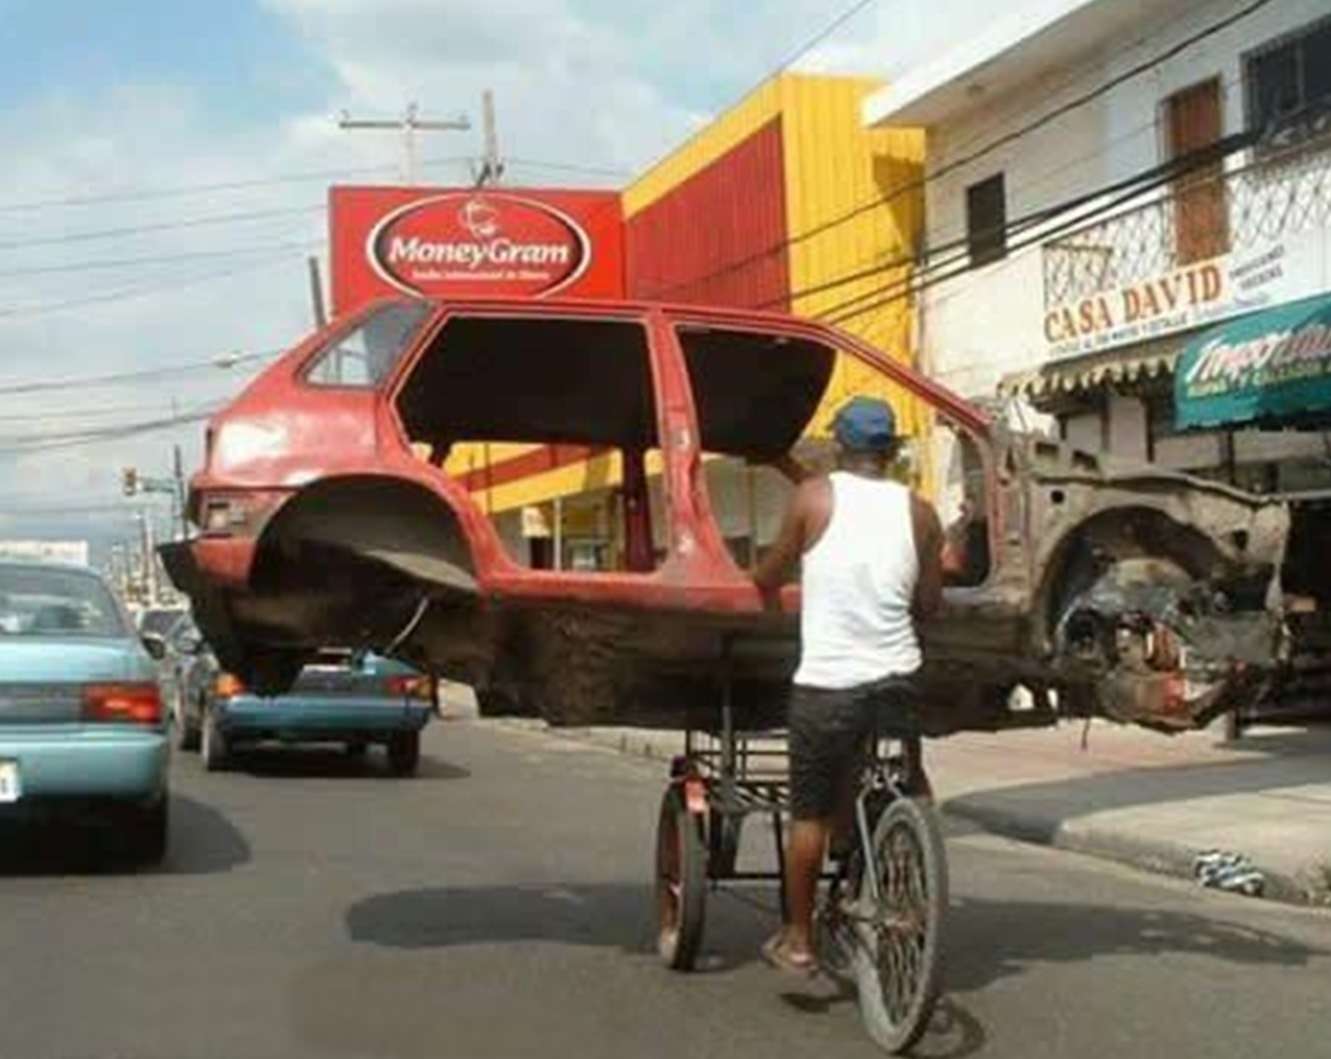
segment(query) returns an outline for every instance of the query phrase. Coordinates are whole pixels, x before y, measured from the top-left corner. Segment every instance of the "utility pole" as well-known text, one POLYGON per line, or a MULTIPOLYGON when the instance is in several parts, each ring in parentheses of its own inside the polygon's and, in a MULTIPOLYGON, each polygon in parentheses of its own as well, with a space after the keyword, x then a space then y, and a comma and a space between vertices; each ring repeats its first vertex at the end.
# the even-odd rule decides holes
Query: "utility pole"
POLYGON ((416 131, 468 131, 471 127, 470 120, 463 113, 452 119, 440 120, 428 120, 419 117, 417 103, 413 101, 407 105, 403 117, 396 119, 354 119, 344 110, 339 117, 338 126, 345 130, 397 130, 403 132, 403 183, 408 186, 416 186, 419 182, 416 131))
POLYGON ((319 261, 316 255, 310 255, 307 259, 314 321, 317 328, 322 329, 327 323, 319 261))
POLYGON ((499 153, 493 91, 487 89, 483 94, 482 105, 482 113, 484 144, 484 154, 475 181, 476 188, 498 184, 503 174, 504 165, 499 153))
POLYGON ((178 540, 183 541, 188 539, 189 533, 187 509, 187 494, 185 478, 183 468, 181 447, 178 443, 173 446, 173 475, 175 483, 175 505, 178 518, 178 540))

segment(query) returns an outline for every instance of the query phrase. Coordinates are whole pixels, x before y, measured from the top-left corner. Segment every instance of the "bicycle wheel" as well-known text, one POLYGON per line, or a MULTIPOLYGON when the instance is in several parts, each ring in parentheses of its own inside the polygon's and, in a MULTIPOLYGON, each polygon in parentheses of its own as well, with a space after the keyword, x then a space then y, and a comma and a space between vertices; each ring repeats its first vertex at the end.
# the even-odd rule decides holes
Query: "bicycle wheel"
POLYGON ((658 913, 658 952, 667 966, 674 970, 693 970, 701 944, 705 913, 707 852, 702 837, 700 819, 687 810, 681 789, 673 784, 663 795, 658 822, 656 860, 656 897, 658 913))
POLYGON ((915 1045, 927 1026, 939 995, 942 921, 948 898, 945 854, 940 829, 932 809, 908 797, 893 801, 879 819, 874 829, 873 847, 880 883, 880 898, 875 906, 868 891, 867 878, 861 885, 859 904, 868 914, 858 927, 859 943, 854 963, 862 1020, 873 1041, 890 1053, 902 1052, 915 1045))

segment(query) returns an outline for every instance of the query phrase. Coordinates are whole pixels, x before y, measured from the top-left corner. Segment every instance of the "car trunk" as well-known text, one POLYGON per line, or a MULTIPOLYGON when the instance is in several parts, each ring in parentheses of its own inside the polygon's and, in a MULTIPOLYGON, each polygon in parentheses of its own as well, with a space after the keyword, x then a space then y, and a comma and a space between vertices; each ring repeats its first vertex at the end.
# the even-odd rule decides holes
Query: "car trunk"
POLYGON ((60 637, 28 637, 9 639, 0 638, 0 725, 44 723, 66 723, 79 720, 82 712, 84 687, 89 683, 122 681, 128 677, 125 651, 121 644, 97 643, 60 637), (71 681, 71 674, 77 674, 80 679, 71 681))

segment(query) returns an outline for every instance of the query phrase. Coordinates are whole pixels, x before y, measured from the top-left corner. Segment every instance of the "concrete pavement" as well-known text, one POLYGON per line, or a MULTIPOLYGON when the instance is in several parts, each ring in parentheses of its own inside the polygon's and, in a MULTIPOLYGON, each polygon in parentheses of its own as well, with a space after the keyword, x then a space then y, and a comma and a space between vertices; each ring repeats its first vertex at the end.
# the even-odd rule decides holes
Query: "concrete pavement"
MULTIPOLYGON (((1325 903, 1331 900, 1331 729, 1251 728, 1238 743, 1227 744, 1211 731, 1169 736, 1098 721, 994 734, 967 733, 929 742, 927 751, 930 774, 944 810, 998 834, 1130 863, 1151 870, 1192 877, 1196 854, 1213 848, 1245 855, 1266 876, 1266 896, 1287 901, 1325 903)), ((680 733, 621 728, 559 729, 559 734, 666 762, 684 746, 680 733)))

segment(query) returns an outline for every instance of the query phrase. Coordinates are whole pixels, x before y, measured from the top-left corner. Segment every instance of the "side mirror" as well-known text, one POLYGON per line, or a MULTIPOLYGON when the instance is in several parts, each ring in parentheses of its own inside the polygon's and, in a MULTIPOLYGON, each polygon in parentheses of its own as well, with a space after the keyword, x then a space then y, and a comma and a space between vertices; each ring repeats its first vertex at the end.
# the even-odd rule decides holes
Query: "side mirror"
POLYGON ((167 645, 165 639, 158 634, 145 632, 141 634, 141 641, 148 653, 154 660, 161 661, 167 656, 167 645))

